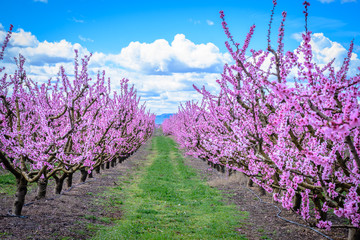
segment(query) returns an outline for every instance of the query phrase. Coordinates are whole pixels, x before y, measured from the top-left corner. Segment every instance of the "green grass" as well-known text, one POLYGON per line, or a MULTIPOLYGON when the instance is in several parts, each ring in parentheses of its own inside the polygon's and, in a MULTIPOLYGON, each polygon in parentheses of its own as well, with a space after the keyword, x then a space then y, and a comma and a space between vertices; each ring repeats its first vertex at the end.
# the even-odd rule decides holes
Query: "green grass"
POLYGON ((13 174, 10 173, 0 174, 0 194, 4 194, 11 195, 15 194, 16 190, 16 180, 13 174))
POLYGON ((127 183, 123 181, 121 187, 109 189, 112 195, 121 195, 125 200, 121 205, 124 215, 122 219, 115 222, 116 226, 103 228, 93 239, 246 239, 236 231, 241 226, 241 222, 247 217, 247 212, 239 212, 234 205, 226 204, 221 193, 217 190, 209 187, 206 183, 197 176, 194 170, 184 164, 184 160, 178 150, 174 141, 167 137, 153 137, 152 148, 153 154, 148 157, 148 164, 136 173, 132 181, 127 183))

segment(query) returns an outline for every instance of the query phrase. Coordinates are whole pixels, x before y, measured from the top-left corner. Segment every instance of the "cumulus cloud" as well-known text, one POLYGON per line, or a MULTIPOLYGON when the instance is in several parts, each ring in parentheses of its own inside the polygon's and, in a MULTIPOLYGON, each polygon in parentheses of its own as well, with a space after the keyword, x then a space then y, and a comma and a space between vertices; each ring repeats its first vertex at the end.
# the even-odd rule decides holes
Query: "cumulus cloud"
POLYGON ((137 71, 149 74, 170 74, 176 72, 220 72, 224 63, 231 61, 230 55, 221 53, 218 47, 211 43, 203 44, 196 44, 189 40, 182 34, 177 34, 171 43, 163 39, 159 39, 151 43, 131 42, 127 47, 123 48, 119 54, 101 55, 103 54, 94 54, 96 59, 102 63, 107 62, 118 65, 133 71, 137 71))
POLYGON ((330 3, 336 1, 334 0, 318 0, 322 3, 330 3))
MULTIPOLYGON (((39 42, 35 36, 30 32, 26 32, 22 29, 21 28, 16 31, 12 33, 12 35, 10 39, 9 45, 13 47, 33 47, 39 44, 39 42)), ((7 34, 6 30, 4 29, 2 25, 0 27, 0 41, 2 42, 7 34)))
MULTIPOLYGON (((181 34, 177 34, 171 42, 164 39, 159 39, 151 43, 132 42, 117 54, 107 54, 100 52, 94 52, 88 69, 91 76, 95 77, 98 71, 106 70, 106 74, 111 80, 112 90, 118 90, 121 78, 130 78, 130 83, 135 85, 142 99, 152 111, 158 114, 176 112, 179 102, 184 102, 188 100, 200 100, 202 96, 193 89, 193 83, 200 88, 204 85, 213 95, 220 90, 216 81, 220 76, 225 62, 231 63, 232 59, 229 54, 220 52, 219 48, 212 43, 196 44, 181 34)), ((19 53, 23 54, 27 59, 26 67, 28 74, 34 81, 45 82, 51 77, 56 77, 61 65, 64 66, 69 75, 73 74, 74 49, 78 49, 81 56, 89 54, 88 50, 79 43, 72 43, 65 40, 53 42, 45 41, 41 42, 32 34, 19 28, 14 34, 6 53, 9 56, 15 56, 19 53)), ((335 58, 334 67, 339 68, 348 51, 339 43, 332 41, 321 33, 314 33, 311 42, 315 62, 320 65, 325 64, 335 58)), ((360 66, 360 62, 357 55, 353 53, 350 73, 356 72, 356 66, 360 66)), ((9 61, 0 65, 6 67, 8 73, 13 73, 15 69, 14 64, 9 61)), ((291 36, 301 42, 301 32, 291 36)), ((0 40, 5 36, 6 30, 0 30, 0 40)))
POLYGON ((34 2, 37 2, 48 3, 48 0, 34 0, 34 2))
MULTIPOLYGON (((341 66, 345 57, 347 57, 348 50, 338 42, 331 41, 329 38, 325 37, 323 33, 313 33, 310 44, 312 45, 312 48, 314 57, 314 61, 321 66, 325 65, 333 59, 335 59, 334 66, 337 71, 341 66)), ((360 66, 360 61, 357 54, 353 52, 351 58, 349 73, 350 76, 355 74, 358 72, 356 68, 360 66)))
MULTIPOLYGON (((340 69, 344 60, 347 56, 348 50, 341 44, 337 42, 332 41, 328 38, 322 33, 313 33, 311 37, 310 43, 312 47, 313 55, 313 61, 320 66, 324 66, 335 58, 333 65, 336 71, 340 69)), ((352 76, 359 72, 357 69, 360 65, 360 60, 357 54, 353 52, 351 58, 351 62, 350 64, 349 75, 352 76)), ((291 37, 299 42, 303 41, 301 37, 302 33, 294 33, 291 37)), ((356 44, 354 47, 354 51, 358 50, 356 44)))
MULTIPOLYGON (((171 42, 161 39, 148 43, 132 42, 117 54, 106 54, 99 52, 94 52, 88 69, 90 76, 95 77, 98 71, 106 70, 106 76, 110 77, 112 89, 116 91, 119 87, 119 81, 123 78, 130 78, 130 83, 134 84, 143 102, 147 102, 147 106, 154 112, 158 114, 172 112, 176 112, 179 102, 184 102, 188 100, 198 100, 202 97, 191 86, 195 84, 200 87, 206 85, 208 90, 214 93, 219 90, 215 80, 219 77, 224 63, 232 61, 229 54, 223 54, 213 43, 195 44, 182 34, 177 34, 171 42)), ((74 70, 73 62, 74 56, 74 49, 78 49, 81 56, 90 54, 88 50, 78 43, 71 43, 64 39, 56 42, 44 41, 40 42, 31 32, 27 32, 22 29, 18 29, 13 34, 6 52, 7 61, 3 61, 0 66, 5 66, 7 73, 11 74, 17 69, 12 58, 20 53, 25 56, 27 60, 25 66, 29 77, 39 83, 45 82, 50 78, 56 78, 60 66, 64 66, 67 73, 71 76, 74 70)), ((6 36, 6 30, 0 30, 0 40, 6 36)))
POLYGON ((43 65, 47 63, 54 64, 60 62, 67 62, 71 61, 74 57, 74 50, 77 49, 83 54, 89 54, 89 52, 78 43, 73 44, 64 40, 57 42, 49 42, 45 40, 44 42, 40 42, 34 47, 26 47, 22 48, 18 47, 14 47, 9 49, 10 54, 17 55, 15 54, 20 53, 27 58, 30 63, 34 65, 43 65))

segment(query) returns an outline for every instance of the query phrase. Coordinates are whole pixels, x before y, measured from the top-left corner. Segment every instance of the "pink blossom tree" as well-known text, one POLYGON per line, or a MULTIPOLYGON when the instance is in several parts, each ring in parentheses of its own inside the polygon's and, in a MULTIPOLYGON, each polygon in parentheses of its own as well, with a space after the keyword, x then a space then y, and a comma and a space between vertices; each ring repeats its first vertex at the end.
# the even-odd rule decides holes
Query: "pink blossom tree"
MULTIPOLYGON (((14 215, 21 215, 27 189, 28 182, 39 182, 39 197, 45 196, 48 179, 52 177, 56 180, 56 193, 60 193, 65 178, 71 179, 73 173, 80 169, 82 173, 82 181, 86 179, 87 173, 104 162, 110 161, 120 155, 127 155, 136 150, 151 134, 154 127, 154 115, 145 112, 145 106, 139 106, 139 100, 133 87, 128 87, 128 80, 123 79, 120 83, 121 87, 121 93, 111 95, 110 80, 105 82, 105 73, 99 73, 95 80, 89 76, 87 67, 91 56, 84 56, 79 64, 77 51, 75 51, 74 75, 71 81, 62 66, 56 81, 50 80, 46 83, 40 85, 28 78, 24 69, 25 58, 20 55, 17 60, 18 70, 7 78, 6 74, 1 78, 0 131, 0 164, 14 175, 17 181, 17 191, 13 211, 14 215)), ((2 60, 6 45, 10 39, 11 29, 6 37, 0 55, 2 60)))
MULTIPOLYGON (((315 225, 321 228, 342 227, 351 228, 353 233, 358 234, 360 215, 359 205, 360 195, 359 182, 360 178, 359 143, 359 87, 360 75, 348 76, 353 47, 352 43, 342 65, 338 70, 333 66, 334 60, 321 67, 314 62, 310 41, 312 36, 306 25, 301 45, 293 52, 285 52, 283 43, 286 12, 282 12, 282 19, 279 29, 277 48, 273 48, 270 40, 271 26, 276 2, 275 0, 271 16, 268 35, 268 45, 266 50, 247 50, 254 31, 255 26, 251 27, 243 45, 236 43, 231 35, 223 12, 220 13, 224 30, 229 40, 226 45, 234 60, 235 65, 225 65, 222 77, 217 81, 222 91, 217 95, 212 95, 204 89, 196 89, 204 96, 201 104, 188 103, 180 109, 178 113, 163 124, 164 131, 176 135, 182 147, 186 148, 190 154, 244 173, 268 192, 272 192, 275 200, 281 202, 286 209, 294 208, 310 225, 315 225), (333 225, 326 215, 331 209, 337 216, 349 219, 351 225, 333 225), (310 201, 314 203, 314 209, 310 209, 310 201)), ((309 3, 305 2, 305 17, 307 21, 309 3)))

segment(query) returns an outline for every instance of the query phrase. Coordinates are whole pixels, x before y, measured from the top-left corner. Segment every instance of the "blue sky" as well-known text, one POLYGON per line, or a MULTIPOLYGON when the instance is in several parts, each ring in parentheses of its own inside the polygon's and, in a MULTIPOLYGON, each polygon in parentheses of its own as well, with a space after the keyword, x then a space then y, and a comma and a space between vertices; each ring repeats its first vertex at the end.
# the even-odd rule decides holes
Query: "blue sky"
MULTIPOLYGON (((13 69, 11 56, 21 53, 28 58, 28 75, 40 82, 55 76, 60 65, 64 65, 71 73, 72 67, 73 49, 78 48, 82 54, 94 53, 91 69, 94 73, 98 70, 105 69, 115 89, 119 78, 126 77, 134 84, 142 98, 154 113, 176 112, 178 102, 200 98, 192 87, 193 83, 199 86, 204 85, 211 91, 217 91, 216 81, 224 63, 231 61, 224 45, 226 38, 221 27, 219 11, 224 10, 231 32, 237 41, 241 44, 251 24, 256 24, 255 34, 250 47, 256 49, 265 48, 267 28, 273 0, 260 0, 256 1, 242 0, 232 1, 228 0, 214 1, 210 0, 154 1, 79 0, 3 0, 1 4, 3 10, 0 16, 0 41, 3 37, 10 24, 14 24, 15 32, 4 63, 10 74, 13 69)), ((340 63, 351 40, 355 38, 355 67, 358 62, 360 51, 360 2, 355 0, 312 0, 309 12, 309 28, 314 34, 315 58, 320 64, 333 57, 338 58, 340 63)), ((304 29, 304 22, 302 0, 278 0, 273 28, 273 40, 275 44, 281 13, 284 9, 288 14, 285 26, 285 49, 294 50, 299 44, 298 36, 304 29)))

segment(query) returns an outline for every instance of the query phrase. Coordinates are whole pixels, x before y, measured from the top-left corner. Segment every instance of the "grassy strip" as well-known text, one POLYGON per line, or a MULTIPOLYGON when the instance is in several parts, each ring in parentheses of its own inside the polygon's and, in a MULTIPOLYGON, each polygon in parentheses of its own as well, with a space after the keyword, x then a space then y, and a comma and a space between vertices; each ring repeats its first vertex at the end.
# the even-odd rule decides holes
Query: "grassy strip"
POLYGON ((14 176, 10 173, 3 173, 5 174, 0 174, 0 194, 4 194, 11 195, 15 194, 16 190, 16 180, 14 176))
POLYGON ((160 136, 153 139, 152 146, 152 150, 153 154, 148 157, 149 165, 139 171, 130 184, 124 185, 122 189, 117 192, 125 197, 125 201, 122 208, 125 212, 122 220, 117 221, 115 226, 101 230, 94 239, 246 239, 235 230, 240 227, 240 221, 246 218, 247 213, 240 213, 234 205, 229 205, 224 203, 223 197, 220 192, 208 186, 196 175, 195 171, 184 164, 184 160, 178 150, 174 141, 167 137, 160 136))

